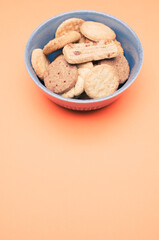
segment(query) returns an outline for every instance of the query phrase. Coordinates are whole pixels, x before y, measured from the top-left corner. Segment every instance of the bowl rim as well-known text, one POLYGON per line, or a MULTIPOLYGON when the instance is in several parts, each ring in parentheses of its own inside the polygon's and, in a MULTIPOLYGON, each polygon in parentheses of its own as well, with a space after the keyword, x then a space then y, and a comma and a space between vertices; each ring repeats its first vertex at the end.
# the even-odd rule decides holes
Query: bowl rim
POLYGON ((58 14, 48 19, 39 25, 31 34, 26 44, 24 54, 24 59, 26 68, 30 76, 37 86, 41 89, 46 93, 51 96, 62 101, 73 103, 80 103, 84 104, 87 103, 92 103, 104 101, 111 99, 119 95, 124 91, 134 82, 138 75, 141 69, 143 62, 143 48, 139 38, 133 29, 126 23, 120 19, 104 12, 92 10, 76 10, 72 11, 69 11, 58 14), (112 94, 105 97, 94 99, 90 99, 86 100, 82 99, 78 99, 66 98, 51 91, 44 86, 37 77, 34 77, 30 69, 28 57, 28 48, 33 37, 39 30, 42 26, 43 27, 54 19, 59 18, 63 16, 65 16, 69 14, 73 14, 74 13, 78 13, 76 14, 85 13, 92 13, 105 16, 106 17, 110 18, 118 22, 128 29, 132 34, 135 38, 137 40, 140 51, 139 52, 139 57, 140 59, 139 64, 137 70, 131 80, 131 81, 126 84, 125 84, 119 89, 112 94))

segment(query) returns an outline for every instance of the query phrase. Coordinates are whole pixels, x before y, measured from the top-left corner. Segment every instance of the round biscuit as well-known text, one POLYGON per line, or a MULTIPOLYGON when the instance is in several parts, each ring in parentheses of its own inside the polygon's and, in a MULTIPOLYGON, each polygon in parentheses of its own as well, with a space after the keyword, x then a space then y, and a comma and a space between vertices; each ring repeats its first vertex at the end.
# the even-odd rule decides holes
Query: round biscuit
POLYGON ((44 74, 46 70, 50 63, 50 62, 47 56, 44 54, 42 49, 38 48, 39 49, 34 49, 32 52, 31 60, 32 66, 35 72, 39 78, 43 80, 44 76, 44 74))
POLYGON ((78 75, 78 71, 76 66, 74 65, 70 65, 65 59, 63 55, 60 55, 49 65, 44 75, 44 82, 46 87, 50 90, 56 93, 60 94, 64 93, 68 91, 73 87, 74 87, 77 81, 78 75))
POLYGON ((112 67, 108 65, 99 65, 97 66, 96 66, 91 70, 88 72, 85 78, 84 87, 86 93, 89 97, 94 99, 98 98, 105 97, 113 93, 117 90, 119 83, 119 81, 116 73, 113 67, 112 67))
POLYGON ((68 19, 61 23, 58 27, 55 34, 55 37, 59 37, 69 32, 70 31, 75 31, 80 32, 80 28, 81 24, 85 21, 79 18, 71 18, 69 19, 68 19))
POLYGON ((105 40, 114 40, 116 37, 116 35, 114 31, 110 28, 104 24, 102 23, 90 21, 86 21, 81 25, 80 29, 81 33, 87 38, 94 41, 105 40))
POLYGON ((106 64, 112 66, 116 71, 119 79, 119 83, 123 83, 128 79, 130 70, 128 62, 124 55, 121 52, 117 57, 110 59, 101 60, 99 63, 100 64, 106 64))

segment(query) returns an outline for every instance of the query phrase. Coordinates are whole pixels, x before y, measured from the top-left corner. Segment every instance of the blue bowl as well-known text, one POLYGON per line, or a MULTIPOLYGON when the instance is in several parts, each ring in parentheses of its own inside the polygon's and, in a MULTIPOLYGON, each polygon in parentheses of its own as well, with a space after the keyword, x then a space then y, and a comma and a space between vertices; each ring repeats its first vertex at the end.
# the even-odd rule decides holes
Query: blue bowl
MULTIPOLYGON (((85 110, 83 111, 98 109, 106 106, 114 101, 123 94, 126 89, 132 84, 137 77, 140 71, 142 65, 143 59, 143 51, 141 43, 135 32, 130 28, 127 24, 115 17, 102 12, 93 11, 89 10, 81 10, 75 11, 67 12, 60 14, 49 19, 43 23, 38 27, 35 30, 31 35, 26 45, 25 52, 25 62, 26 68, 30 76, 39 88, 44 93, 55 103, 63 107, 75 110, 85 110), (57 27, 64 21, 69 18, 74 18, 72 17, 81 18, 84 20, 101 22, 105 24, 114 30, 116 34, 118 42, 119 40, 124 50, 124 54, 129 63, 130 69, 130 74, 128 80, 115 92, 109 96, 97 99, 69 99, 61 96, 52 92, 46 88, 36 75, 32 67, 31 60, 31 56, 33 49, 38 48, 43 48, 45 44, 54 38, 57 27)), ((49 55, 50 61, 52 61, 57 52, 49 55)))

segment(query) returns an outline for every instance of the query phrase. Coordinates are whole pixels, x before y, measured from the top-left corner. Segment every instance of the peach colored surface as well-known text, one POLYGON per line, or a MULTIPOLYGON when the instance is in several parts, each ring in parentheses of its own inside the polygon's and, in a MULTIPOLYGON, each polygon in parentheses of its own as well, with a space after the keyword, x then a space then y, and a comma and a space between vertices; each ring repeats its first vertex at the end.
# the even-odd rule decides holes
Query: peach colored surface
POLYGON ((140 0, 129 1, 125 0, 104 1, 106 0, 90 1, 81 0, 77 1, 69 0, 65 2, 49 0, 6 1, 2 0, 0 10, 0 60, 1 66, 0 107, 1 111, 0 122, 0 240, 122 240, 159 240, 159 81, 158 72, 159 66, 158 52, 159 34, 158 30, 159 16, 159 3, 155 0, 148 1, 140 0), (87 113, 79 113, 63 109, 54 104, 44 96, 30 78, 25 68, 24 61, 24 48, 31 33, 41 23, 51 17, 63 11, 86 9, 103 11, 119 18, 131 26, 138 35, 143 45, 144 53, 144 61, 142 69, 137 79, 126 93, 116 102, 104 109, 87 113))

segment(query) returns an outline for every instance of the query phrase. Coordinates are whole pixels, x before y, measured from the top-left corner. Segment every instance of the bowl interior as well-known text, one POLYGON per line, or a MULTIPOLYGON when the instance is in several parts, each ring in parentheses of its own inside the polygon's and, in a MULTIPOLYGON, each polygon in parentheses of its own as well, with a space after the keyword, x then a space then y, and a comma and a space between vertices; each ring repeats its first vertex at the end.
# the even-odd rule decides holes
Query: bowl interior
MULTIPOLYGON (((134 80, 138 74, 140 70, 142 63, 143 53, 141 44, 137 36, 133 30, 126 24, 117 18, 107 14, 101 12, 81 10, 79 11, 67 12, 56 16, 48 20, 42 24, 33 32, 28 41, 26 46, 25 53, 25 63, 28 71, 35 83, 44 90, 45 88, 43 84, 36 75, 32 67, 31 62, 31 56, 33 49, 38 48, 43 48, 46 43, 55 37, 55 33, 58 26, 66 19, 75 17, 78 18, 82 18, 83 20, 100 22, 105 24, 111 28, 115 31, 117 40, 120 41, 122 46, 124 50, 124 54, 129 63, 130 69, 130 75, 128 79, 121 88, 112 95, 119 94, 116 92, 122 91, 122 88, 127 88, 134 80)), ((48 56, 51 62, 56 54, 59 52, 57 51, 48 56)), ((47 89, 45 89, 49 94, 56 95, 47 89)))

